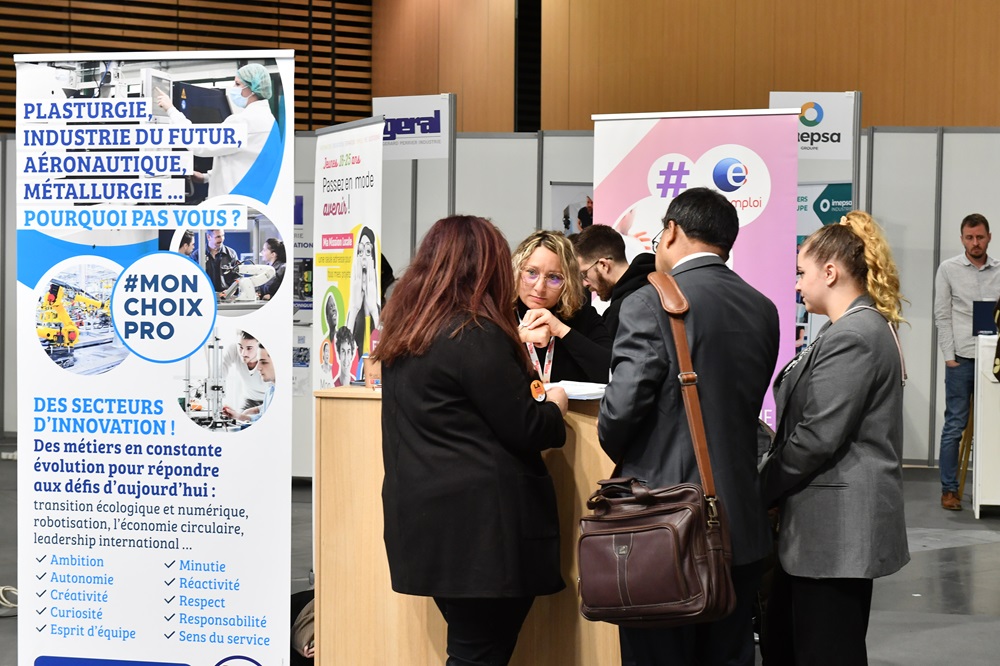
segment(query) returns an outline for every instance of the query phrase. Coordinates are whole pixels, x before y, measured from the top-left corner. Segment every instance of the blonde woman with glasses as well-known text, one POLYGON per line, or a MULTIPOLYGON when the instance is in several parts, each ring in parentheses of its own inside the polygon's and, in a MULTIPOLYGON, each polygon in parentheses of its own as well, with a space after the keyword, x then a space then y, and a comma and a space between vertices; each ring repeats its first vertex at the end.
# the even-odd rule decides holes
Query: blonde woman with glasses
POLYGON ((515 251, 512 258, 516 295, 515 306, 520 324, 518 331, 537 374, 546 383, 566 380, 608 383, 611 349, 613 340, 596 310, 584 300, 584 292, 579 272, 579 267, 571 242, 559 232, 539 231, 526 238, 515 251))

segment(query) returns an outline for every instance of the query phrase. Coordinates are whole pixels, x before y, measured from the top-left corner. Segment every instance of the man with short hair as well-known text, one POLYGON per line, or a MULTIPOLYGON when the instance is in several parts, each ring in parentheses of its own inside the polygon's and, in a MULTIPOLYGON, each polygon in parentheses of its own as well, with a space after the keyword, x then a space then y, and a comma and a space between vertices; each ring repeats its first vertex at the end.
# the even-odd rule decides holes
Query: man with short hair
MULTIPOLYGON (((778 353, 779 324, 776 306, 724 264, 740 229, 736 209, 722 194, 705 188, 691 188, 681 193, 670 203, 658 239, 655 261, 657 270, 672 274, 690 306, 685 321, 717 493, 728 518, 732 548, 732 576, 737 599, 735 612, 719 621, 671 628, 619 628, 623 663, 629 666, 655 666, 666 664, 753 666, 755 657, 752 628, 752 610, 764 558, 772 552, 771 534, 759 490, 757 470, 757 422, 774 369, 778 353)), ((670 322, 652 285, 640 288, 622 304, 619 328, 612 354, 612 377, 600 406, 598 432, 601 446, 621 469, 617 476, 642 478, 651 489, 700 480, 678 378, 679 364, 670 322)))
POLYGON ((225 231, 221 229, 206 230, 206 240, 205 269, 212 281, 214 290, 220 295, 232 284, 237 280, 238 276, 227 270, 232 265, 238 263, 238 257, 235 251, 224 244, 225 236, 225 231))
POLYGON ((261 379, 264 383, 266 388, 263 400, 256 405, 242 411, 238 411, 228 406, 223 407, 223 414, 237 421, 243 421, 256 422, 268 409, 275 395, 275 375, 273 361, 269 353, 262 344, 257 344, 256 349, 256 355, 255 364, 261 379))
POLYGON ((585 287, 598 295, 601 300, 610 302, 602 316, 605 326, 614 339, 618 328, 620 309, 625 298, 648 283, 647 275, 656 270, 654 254, 644 252, 637 255, 630 264, 626 259, 624 237, 609 225, 597 224, 586 228, 574 240, 582 280, 585 287))
POLYGON ((335 338, 335 349, 338 365, 338 372, 335 379, 334 386, 349 386, 353 377, 351 373, 353 362, 358 348, 350 328, 343 326, 337 330, 335 338))
POLYGON ((975 378, 975 354, 976 342, 973 333, 973 301, 996 301, 1000 293, 1000 260, 987 256, 987 250, 991 237, 988 221, 982 214, 974 213, 965 217, 961 223, 960 234, 964 253, 942 262, 938 269, 935 282, 934 317, 938 335, 938 342, 945 361, 945 411, 940 443, 939 463, 942 492, 941 507, 947 510, 962 510, 961 501, 957 495, 958 485, 957 473, 959 444, 968 419, 975 378))

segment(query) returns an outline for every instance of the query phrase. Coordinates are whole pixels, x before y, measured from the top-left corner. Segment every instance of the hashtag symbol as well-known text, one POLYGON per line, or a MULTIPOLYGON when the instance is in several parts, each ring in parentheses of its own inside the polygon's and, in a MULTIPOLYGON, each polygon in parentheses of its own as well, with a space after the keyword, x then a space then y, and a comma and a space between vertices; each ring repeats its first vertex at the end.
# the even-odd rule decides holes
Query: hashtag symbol
POLYGON ((663 181, 656 187, 661 190, 661 198, 667 198, 670 194, 670 190, 673 190, 673 196, 677 196, 681 190, 686 189, 687 185, 684 181, 684 177, 690 175, 690 171, 685 166, 686 162, 680 162, 675 166, 675 162, 668 162, 666 169, 659 171, 659 175, 663 177, 663 181))
POLYGON ((130 275, 126 277, 124 285, 124 291, 127 293, 133 292, 135 290, 138 280, 136 275, 130 275))

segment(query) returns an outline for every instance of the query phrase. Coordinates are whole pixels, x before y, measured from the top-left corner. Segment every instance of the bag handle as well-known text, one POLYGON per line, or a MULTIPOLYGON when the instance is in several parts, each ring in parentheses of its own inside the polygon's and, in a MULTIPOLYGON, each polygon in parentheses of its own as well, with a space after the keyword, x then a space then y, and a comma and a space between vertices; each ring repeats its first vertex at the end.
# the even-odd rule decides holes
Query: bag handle
POLYGON ((680 384, 697 464, 709 512, 709 524, 717 523, 718 516, 713 473, 709 456, 699 396, 697 390, 697 374, 693 369, 684 322, 684 315, 689 310, 688 302, 671 275, 657 271, 648 274, 648 280, 658 292, 663 307, 669 316, 677 353, 679 367, 678 380, 680 384))

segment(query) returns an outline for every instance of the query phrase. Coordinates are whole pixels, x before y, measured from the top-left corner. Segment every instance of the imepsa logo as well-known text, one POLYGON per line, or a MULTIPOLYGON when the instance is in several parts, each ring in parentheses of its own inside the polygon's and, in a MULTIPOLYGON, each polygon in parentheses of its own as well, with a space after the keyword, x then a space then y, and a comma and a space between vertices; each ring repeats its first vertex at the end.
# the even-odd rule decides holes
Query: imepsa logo
MULTIPOLYGON (((820 144, 841 142, 841 132, 810 132, 806 131, 798 133, 798 138, 801 150, 818 150, 820 144)), ((801 108, 799 119, 802 125, 811 128, 818 126, 823 120, 825 114, 822 106, 815 102, 806 102, 801 108)))
POLYGON ((731 157, 727 157, 719 161, 715 166, 712 174, 713 182, 720 191, 728 193, 736 191, 747 182, 748 172, 746 165, 739 160, 731 157))

